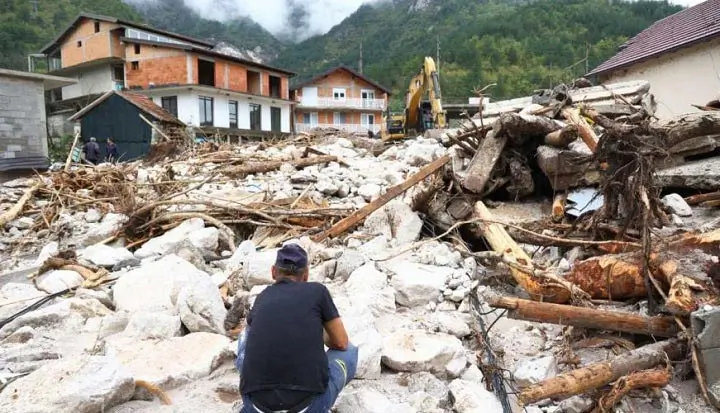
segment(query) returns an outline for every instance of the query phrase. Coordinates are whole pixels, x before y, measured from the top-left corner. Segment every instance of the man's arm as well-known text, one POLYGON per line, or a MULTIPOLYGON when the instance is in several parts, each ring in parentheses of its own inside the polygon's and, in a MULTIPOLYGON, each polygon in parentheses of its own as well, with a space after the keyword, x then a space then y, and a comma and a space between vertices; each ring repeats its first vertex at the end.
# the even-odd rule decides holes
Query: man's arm
POLYGON ((348 347, 349 341, 347 333, 338 311, 330 294, 326 287, 321 284, 322 288, 322 297, 320 301, 320 305, 324 331, 324 340, 326 345, 331 349, 345 351, 348 347))
POLYGON ((338 350, 345 351, 348 347, 349 343, 349 339, 343 323, 340 317, 337 317, 325 323, 324 324, 324 337, 325 345, 334 350, 338 350))

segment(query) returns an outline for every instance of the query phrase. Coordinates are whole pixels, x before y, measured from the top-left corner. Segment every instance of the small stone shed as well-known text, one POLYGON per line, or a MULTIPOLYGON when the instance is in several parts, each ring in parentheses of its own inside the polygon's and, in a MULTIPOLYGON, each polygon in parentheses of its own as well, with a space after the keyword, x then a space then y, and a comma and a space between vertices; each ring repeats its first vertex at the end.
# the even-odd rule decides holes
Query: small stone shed
POLYGON ((49 166, 46 113, 45 106, 45 91, 74 84, 78 80, 33 73, 4 69, 0 69, 0 173, 20 170, 45 169, 49 166))

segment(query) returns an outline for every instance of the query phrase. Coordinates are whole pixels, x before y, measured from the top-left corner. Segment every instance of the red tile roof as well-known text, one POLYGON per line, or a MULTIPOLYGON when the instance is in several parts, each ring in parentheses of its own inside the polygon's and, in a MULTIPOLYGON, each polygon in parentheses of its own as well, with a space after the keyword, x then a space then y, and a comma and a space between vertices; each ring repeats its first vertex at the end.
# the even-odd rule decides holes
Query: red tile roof
POLYGON ((667 52, 673 51, 720 35, 720 0, 709 0, 660 20, 625 43, 617 54, 591 71, 588 75, 594 75, 612 71, 632 65, 667 52))

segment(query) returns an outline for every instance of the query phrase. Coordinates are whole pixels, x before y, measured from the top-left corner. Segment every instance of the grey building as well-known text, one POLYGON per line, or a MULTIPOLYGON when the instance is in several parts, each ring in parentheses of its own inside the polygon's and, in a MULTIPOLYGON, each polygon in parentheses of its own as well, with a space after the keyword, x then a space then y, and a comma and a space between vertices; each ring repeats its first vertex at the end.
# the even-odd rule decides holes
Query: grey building
POLYGON ((49 167, 46 112, 45 107, 45 91, 74 84, 78 80, 40 74, 0 69, 0 172, 16 170, 43 169, 49 167))

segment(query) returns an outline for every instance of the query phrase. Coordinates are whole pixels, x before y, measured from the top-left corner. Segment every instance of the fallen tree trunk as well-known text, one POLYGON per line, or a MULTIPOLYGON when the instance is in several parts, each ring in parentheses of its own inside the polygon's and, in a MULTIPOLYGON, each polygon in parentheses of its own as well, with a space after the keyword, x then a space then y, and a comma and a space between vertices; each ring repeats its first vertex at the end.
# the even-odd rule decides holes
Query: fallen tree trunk
POLYGON ((607 255, 591 258, 580 262, 573 266, 569 273, 565 274, 564 278, 590 294, 595 299, 618 300, 637 297, 647 297, 647 290, 641 268, 641 258, 635 254, 624 254, 622 255, 607 255))
POLYGON ((484 237, 494 251, 503 254, 503 260, 507 262, 515 262, 526 269, 510 266, 511 273, 516 282, 535 300, 540 300, 558 303, 564 303, 570 300, 572 286, 563 284, 559 279, 553 280, 534 274, 532 260, 522 248, 514 241, 500 224, 494 223, 494 217, 480 200, 475 207, 475 217, 481 219, 478 225, 484 237))
POLYGON ((684 114, 671 119, 663 120, 650 125, 650 129, 665 136, 665 144, 668 149, 683 141, 701 136, 719 134, 720 132, 720 112, 696 112, 694 113, 684 114))
POLYGON ((597 363, 559 375, 528 387, 519 394, 519 400, 525 406, 549 398, 556 400, 561 400, 605 386, 614 381, 633 372, 654 368, 668 359, 674 362, 685 357, 687 353, 687 341, 679 339, 671 339, 648 345, 618 356, 612 360, 597 363))
POLYGON ((612 311, 558 304, 546 303, 507 297, 492 297, 487 300, 488 306, 495 308, 502 308, 510 310, 506 316, 510 318, 530 321, 604 330, 611 330, 629 333, 665 337, 675 337, 679 331, 674 317, 666 316, 647 317, 632 313, 623 313, 612 311))
POLYGON ((362 221, 369 215, 423 180, 443 167, 450 159, 449 155, 446 155, 425 166, 409 178, 404 182, 388 189, 387 192, 354 213, 338 222, 329 229, 311 238, 316 242, 320 242, 330 237, 335 237, 344 233, 362 221))
POLYGON ((592 413, 600 413, 612 411, 613 407, 620 402, 622 398, 628 394, 633 390, 647 388, 661 388, 667 385, 670 381, 672 377, 668 369, 651 369, 632 373, 616 381, 608 393, 601 397, 596 408, 592 413))
POLYGON ((278 161, 252 162, 242 165, 222 170, 222 173, 229 176, 238 177, 243 177, 251 174, 264 173, 280 169, 283 164, 287 163, 297 168, 302 168, 313 165, 332 162, 337 162, 338 158, 335 156, 326 155, 299 159, 290 161, 278 161))
POLYGON ((0 216, 0 228, 2 228, 9 222, 14 220, 22 211, 25 205, 30 199, 39 189, 41 186, 41 182, 36 182, 32 187, 28 188, 15 205, 14 205, 0 216))

